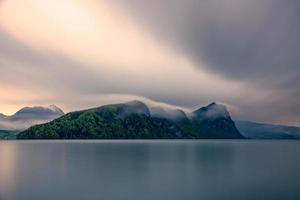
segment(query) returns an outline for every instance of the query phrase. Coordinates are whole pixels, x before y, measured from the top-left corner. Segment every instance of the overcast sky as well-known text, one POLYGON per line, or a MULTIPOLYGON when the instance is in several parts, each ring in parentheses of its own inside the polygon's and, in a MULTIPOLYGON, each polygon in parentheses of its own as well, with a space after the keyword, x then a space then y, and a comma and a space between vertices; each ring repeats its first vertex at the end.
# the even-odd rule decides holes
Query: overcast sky
POLYGON ((67 112, 75 110, 134 99, 148 99, 189 109, 193 109, 215 101, 227 105, 234 118, 281 124, 300 125, 300 0, 171 0, 21 0, 0 0, 0 113, 11 114, 24 106, 56 104, 67 112))

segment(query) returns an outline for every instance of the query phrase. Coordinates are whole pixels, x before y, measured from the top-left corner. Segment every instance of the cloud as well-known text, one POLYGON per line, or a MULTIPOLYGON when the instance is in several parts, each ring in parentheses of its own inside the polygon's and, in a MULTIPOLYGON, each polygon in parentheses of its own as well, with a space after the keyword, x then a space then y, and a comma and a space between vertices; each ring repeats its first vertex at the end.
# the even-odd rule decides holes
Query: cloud
POLYGON ((122 5, 128 8, 134 16, 144 23, 146 27, 185 52, 194 59, 206 63, 210 70, 215 70, 235 79, 243 79, 249 77, 265 76, 264 73, 269 73, 272 67, 272 73, 281 73, 284 69, 283 64, 292 69, 296 70, 299 62, 299 56, 296 55, 299 50, 299 37, 300 26, 298 22, 300 18, 299 10, 300 6, 299 1, 290 0, 286 1, 276 0, 256 0, 252 1, 242 0, 229 0, 221 1, 215 0, 207 1, 189 0, 185 1, 175 0, 158 1, 134 0, 118 0, 122 5))
POLYGON ((260 120, 277 120, 274 118, 287 118, 279 121, 287 123, 292 119, 291 115, 300 115, 298 108, 300 104, 293 99, 299 99, 300 83, 300 58, 298 54, 300 50, 300 2, 293 0, 282 1, 278 0, 256 0, 252 1, 242 0, 228 0, 222 1, 214 0, 208 1, 188 0, 184 1, 178 0, 155 1, 137 0, 117 0, 122 5, 150 31, 162 38, 179 51, 185 52, 188 57, 196 63, 200 61, 205 69, 231 80, 237 80, 263 91, 261 97, 255 91, 247 96, 254 101, 249 101, 246 96, 243 101, 237 98, 235 104, 245 112, 254 113, 251 109, 245 109, 246 106, 263 108, 255 113, 247 115, 260 120), (277 107, 276 114, 270 109, 265 109, 270 102, 277 107))
POLYGON ((257 120, 297 124, 300 112, 296 108, 300 106, 294 99, 299 99, 299 55, 299 26, 297 22, 299 15, 297 1, 289 0, 284 3, 278 0, 248 1, 244 0, 208 1, 189 0, 185 1, 178 0, 152 1, 134 0, 98 1, 94 0, 54 1, 28 0, 24 1, 10 0, 0 4, 0 61, 1 67, 0 90, 0 109, 9 114, 18 106, 55 103, 69 111, 99 105, 107 99, 113 100, 106 96, 114 96, 115 100, 123 99, 124 95, 141 96, 155 100, 188 108, 195 108, 213 101, 222 102, 235 107, 234 117, 257 120))
POLYGON ((2 72, 8 75, 1 80, 13 80, 14 84, 18 84, 29 88, 33 87, 39 90, 45 88, 51 93, 62 94, 66 96, 75 95, 86 95, 104 93, 126 93, 146 96, 156 99, 173 99, 172 103, 176 103, 176 98, 181 99, 186 96, 196 99, 194 91, 199 89, 203 96, 210 96, 205 94, 219 95, 226 87, 232 89, 226 93, 231 93, 239 89, 239 84, 229 80, 224 80, 216 75, 202 71, 196 70, 192 63, 183 55, 157 41, 137 26, 127 15, 117 12, 109 7, 105 3, 95 7, 100 10, 96 10, 89 4, 83 4, 83 1, 78 1, 60 4, 61 1, 53 1, 49 4, 33 0, 28 0, 21 8, 18 1, 8 1, 2 7, 0 24, 2 25, 1 39, 5 41, 5 48, 1 49, 2 59, 2 72), (94 24, 84 23, 92 16, 101 21, 94 24), (48 14, 50 8, 57 11, 55 16, 48 14), (103 10, 104 19, 96 14, 103 10), (122 27, 122 35, 116 34, 120 31, 118 25, 122 27), (207 86, 216 88, 212 91, 208 90, 207 86), (60 10, 68 6, 68 11, 60 10), (113 18, 113 23, 105 14, 113 18), (60 21, 56 23, 57 17, 61 17, 60 21), (90 9, 91 12, 86 13, 86 9, 90 9), (120 19, 125 20, 125 26, 124 23, 120 19), (104 36, 102 33, 105 27, 104 36), (80 21, 76 21, 79 16, 80 21), (36 21, 37 17, 41 21, 36 21), (101 27, 101 23, 106 26, 101 27))

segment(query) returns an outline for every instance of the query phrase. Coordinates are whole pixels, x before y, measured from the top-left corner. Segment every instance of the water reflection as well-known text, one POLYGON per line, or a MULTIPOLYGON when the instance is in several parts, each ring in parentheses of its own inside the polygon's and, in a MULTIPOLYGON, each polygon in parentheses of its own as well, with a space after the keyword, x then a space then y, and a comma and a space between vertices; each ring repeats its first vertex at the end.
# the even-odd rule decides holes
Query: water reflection
POLYGON ((88 141, 64 142, 46 141, 48 142, 35 141, 31 142, 14 142, 0 143, 0 200, 35 200, 70 199, 75 200, 83 199, 92 200, 96 199, 125 200, 149 200, 156 199, 160 200, 237 199, 299 199, 300 195, 300 159, 297 153, 300 149, 298 143, 286 142, 279 143, 219 141, 98 141, 94 142, 88 141))
POLYGON ((12 194, 12 190, 14 178, 16 164, 15 161, 16 152, 15 145, 11 145, 10 143, 6 142, 2 142, 0 145, 0 199, 10 199, 12 194))

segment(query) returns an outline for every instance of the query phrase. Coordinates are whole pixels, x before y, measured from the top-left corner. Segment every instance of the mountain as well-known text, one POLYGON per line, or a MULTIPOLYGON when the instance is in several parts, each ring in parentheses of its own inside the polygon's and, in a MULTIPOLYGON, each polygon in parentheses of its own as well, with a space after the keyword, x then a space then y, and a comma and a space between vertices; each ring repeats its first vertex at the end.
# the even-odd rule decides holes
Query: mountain
POLYGON ((243 136, 247 138, 256 139, 300 139, 300 128, 298 127, 287 126, 279 125, 266 124, 247 121, 235 121, 237 128, 239 129, 243 136))
POLYGON ((25 107, 16 112, 15 114, 10 116, 0 117, 0 129, 25 129, 33 125, 45 123, 64 115, 64 113, 61 109, 54 105, 50 105, 52 106, 44 107, 39 106, 33 107, 25 107))
POLYGON ((225 106, 220 104, 217 104, 214 102, 205 107, 199 108, 201 109, 196 110, 191 113, 190 114, 191 117, 199 120, 206 119, 230 119, 230 115, 225 106))
POLYGON ((6 117, 7 117, 7 116, 1 113, 0 114, 0 119, 2 119, 6 117))
POLYGON ((243 138, 243 136, 238 132, 225 107, 217 104, 210 105, 201 109, 195 111, 190 114, 193 117, 189 118, 183 111, 174 109, 174 110, 158 107, 150 108, 142 102, 138 101, 132 101, 127 103, 107 105, 96 108, 69 113, 48 123, 34 126, 18 134, 18 139, 157 139, 212 138, 243 138), (222 108, 222 113, 217 114, 218 108, 222 108), (210 116, 210 113, 216 113, 214 117, 210 116), (225 117, 223 112, 226 112, 225 117))
POLYGON ((64 113, 61 109, 54 105, 52 105, 48 107, 35 106, 37 107, 25 107, 20 110, 13 115, 8 118, 11 118, 9 119, 14 121, 32 119, 49 119, 64 115, 64 113))
POLYGON ((239 132, 235 125, 234 121, 231 118, 229 113, 224 105, 216 104, 217 103, 212 103, 207 106, 199 109, 189 114, 190 118, 192 122, 191 126, 198 131, 194 133, 198 134, 197 135, 196 137, 203 138, 211 138, 211 139, 215 138, 226 139, 243 138, 243 137, 239 132))

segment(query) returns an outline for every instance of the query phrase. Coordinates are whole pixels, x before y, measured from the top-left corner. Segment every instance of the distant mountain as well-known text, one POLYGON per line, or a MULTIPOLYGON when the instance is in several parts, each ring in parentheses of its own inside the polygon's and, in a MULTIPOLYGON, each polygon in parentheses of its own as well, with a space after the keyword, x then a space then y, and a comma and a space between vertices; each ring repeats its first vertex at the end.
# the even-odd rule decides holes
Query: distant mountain
POLYGON ((237 127, 241 133, 241 134, 247 138, 256 139, 300 139, 300 128, 298 127, 287 126, 279 125, 266 124, 247 121, 235 121, 237 127))
POLYGON ((182 110, 174 109, 175 110, 159 107, 149 107, 141 101, 132 101, 127 103, 107 105, 92 109, 69 113, 49 123, 34 126, 21 133, 16 136, 20 139, 164 139, 197 138, 217 138, 236 139, 244 138, 237 130, 228 112, 224 106, 213 103, 206 107, 197 110, 187 115, 182 110))
POLYGON ((2 119, 6 117, 7 117, 7 116, 1 113, 0 114, 0 119, 2 119))
POLYGON ((48 107, 43 107, 39 106, 35 107, 25 107, 16 112, 14 115, 0 117, 0 129, 26 129, 33 125, 45 123, 64 115, 64 113, 61 109, 54 105, 52 105, 48 107))
POLYGON ((20 110, 13 115, 9 117, 10 120, 15 121, 33 119, 51 119, 56 118, 60 116, 64 115, 64 113, 61 109, 54 105, 52 105, 48 107, 35 106, 37 107, 25 107, 20 110))

